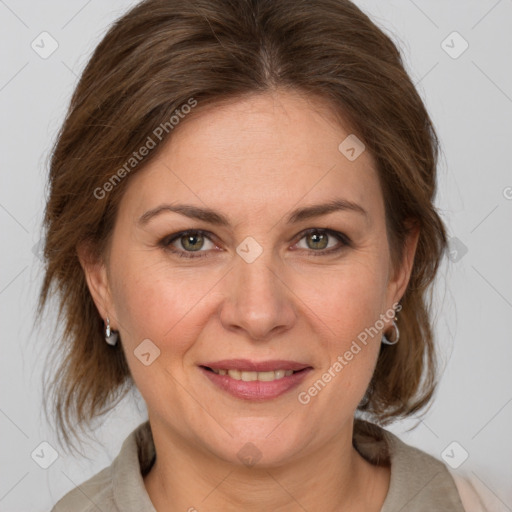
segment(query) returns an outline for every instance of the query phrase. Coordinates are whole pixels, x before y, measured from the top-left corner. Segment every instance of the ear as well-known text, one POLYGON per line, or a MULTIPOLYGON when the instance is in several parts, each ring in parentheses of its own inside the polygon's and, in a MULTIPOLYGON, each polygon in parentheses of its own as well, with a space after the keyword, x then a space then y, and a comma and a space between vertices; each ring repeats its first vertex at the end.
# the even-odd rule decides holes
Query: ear
POLYGON ((402 259, 397 268, 391 267, 390 272, 391 278, 388 284, 388 306, 390 307, 401 299, 405 292, 410 279, 420 232, 420 226, 416 223, 409 222, 407 225, 408 231, 404 243, 402 259))
POLYGON ((99 313, 104 320, 109 316, 112 329, 117 330, 115 318, 116 318, 108 276, 106 264, 95 256, 88 243, 81 243, 77 248, 77 254, 85 276, 88 288, 99 313))

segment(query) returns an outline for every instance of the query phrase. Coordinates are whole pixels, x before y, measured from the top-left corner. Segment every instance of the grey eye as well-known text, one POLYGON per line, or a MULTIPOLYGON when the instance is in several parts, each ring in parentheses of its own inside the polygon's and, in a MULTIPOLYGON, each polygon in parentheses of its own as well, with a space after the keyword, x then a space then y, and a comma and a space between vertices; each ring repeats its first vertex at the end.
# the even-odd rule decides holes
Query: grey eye
POLYGON ((335 247, 337 242, 342 242, 333 235, 320 230, 313 230, 303 236, 299 242, 298 247, 304 249, 316 250, 320 250, 329 249, 335 247), (300 244, 302 240, 306 240, 306 246, 301 246, 300 244), (334 243, 329 244, 330 240, 334 243))

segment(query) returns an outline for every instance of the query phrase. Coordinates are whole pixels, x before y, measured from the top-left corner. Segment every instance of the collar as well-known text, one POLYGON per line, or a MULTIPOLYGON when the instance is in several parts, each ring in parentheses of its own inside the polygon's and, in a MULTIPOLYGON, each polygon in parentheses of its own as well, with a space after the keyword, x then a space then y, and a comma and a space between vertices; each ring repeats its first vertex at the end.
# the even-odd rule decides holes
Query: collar
MULTIPOLYGON (((360 419, 355 419, 354 426, 353 444, 360 454, 370 462, 377 465, 391 465, 390 488, 380 512, 395 512, 400 509, 410 512, 418 512, 426 510, 448 510, 452 512, 464 512, 454 481, 444 464, 430 455, 401 441, 397 436, 377 425, 360 419)), ((118 509, 124 512, 156 512, 144 485, 143 478, 150 470, 156 457, 155 448, 149 420, 140 425, 126 438, 118 455, 111 465, 114 500, 118 509)))

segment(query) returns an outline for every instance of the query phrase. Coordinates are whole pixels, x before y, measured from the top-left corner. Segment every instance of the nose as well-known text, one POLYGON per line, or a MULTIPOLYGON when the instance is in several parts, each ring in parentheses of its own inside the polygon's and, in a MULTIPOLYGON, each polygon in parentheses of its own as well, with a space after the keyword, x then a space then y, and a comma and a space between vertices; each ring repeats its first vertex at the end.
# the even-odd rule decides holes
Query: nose
POLYGON ((220 317, 222 324, 227 330, 243 332, 248 338, 253 340, 264 341, 290 329, 296 320, 296 309, 293 304, 293 293, 287 285, 279 265, 273 263, 264 251, 255 261, 249 263, 240 258, 236 262, 234 267, 228 275, 225 283, 226 289, 226 298, 222 306, 220 317))

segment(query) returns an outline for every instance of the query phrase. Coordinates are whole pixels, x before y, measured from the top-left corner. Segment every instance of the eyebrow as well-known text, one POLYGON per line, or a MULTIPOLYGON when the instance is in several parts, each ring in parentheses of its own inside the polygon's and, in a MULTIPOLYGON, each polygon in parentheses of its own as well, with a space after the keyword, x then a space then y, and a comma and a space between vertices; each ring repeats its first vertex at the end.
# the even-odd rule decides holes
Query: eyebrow
MULTIPOLYGON (((146 224, 155 217, 165 212, 175 212, 190 218, 200 220, 215 225, 220 226, 229 227, 230 223, 227 217, 220 213, 208 208, 204 208, 185 204, 163 204, 147 211, 138 219, 137 224, 142 226, 146 224)), ((286 224, 294 224, 309 219, 332 213, 338 211, 348 211, 358 213, 368 218, 368 212, 360 205, 351 201, 344 199, 335 199, 326 203, 318 204, 300 208, 294 210, 287 216, 286 224)))

